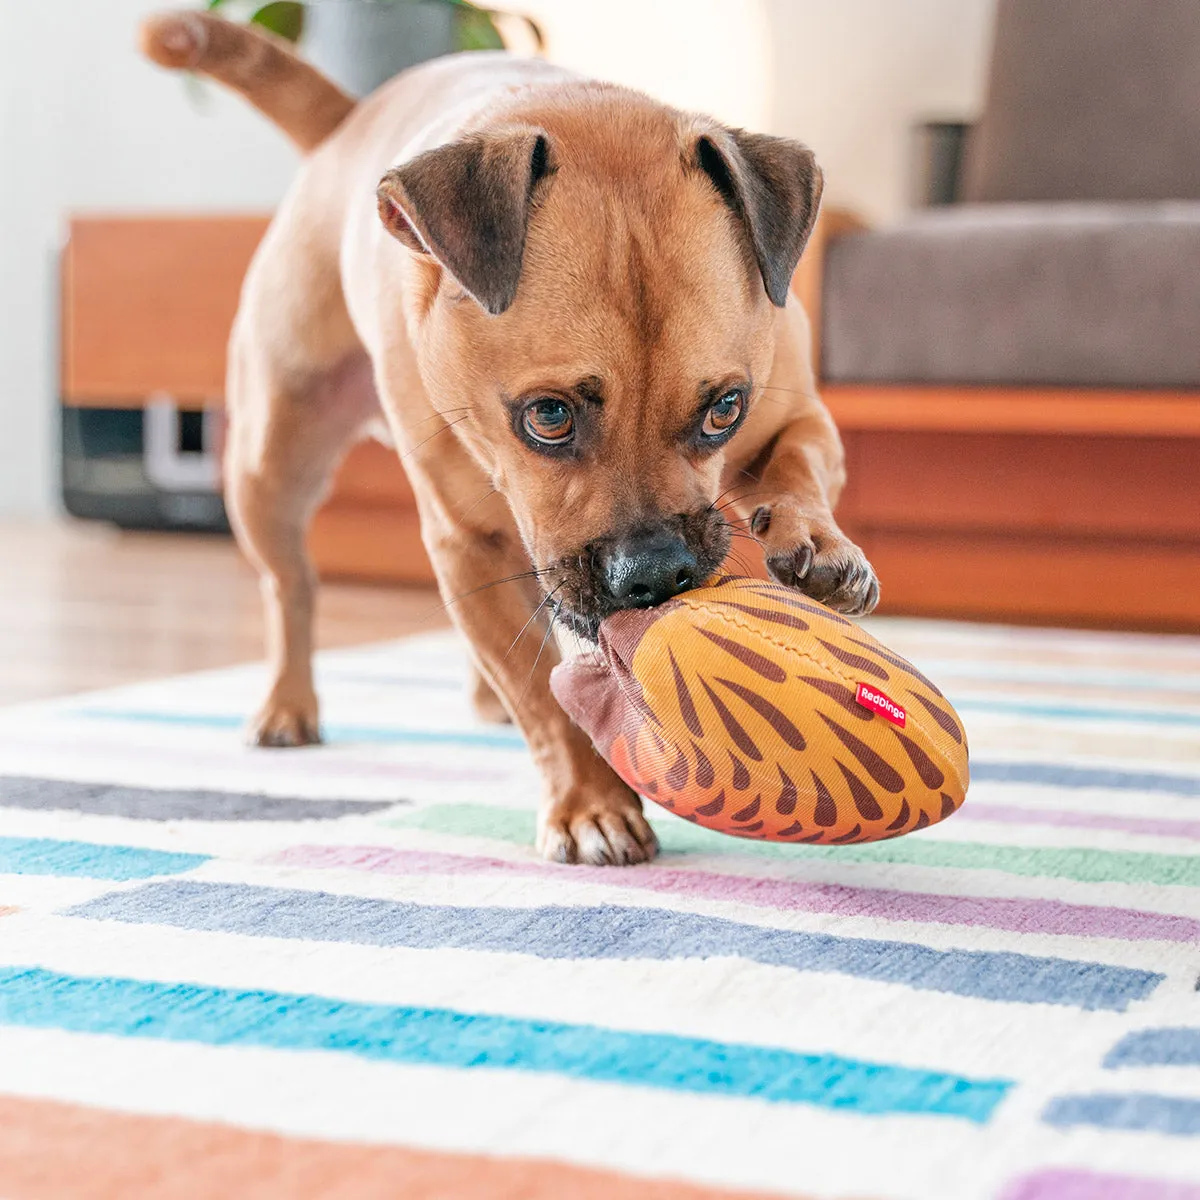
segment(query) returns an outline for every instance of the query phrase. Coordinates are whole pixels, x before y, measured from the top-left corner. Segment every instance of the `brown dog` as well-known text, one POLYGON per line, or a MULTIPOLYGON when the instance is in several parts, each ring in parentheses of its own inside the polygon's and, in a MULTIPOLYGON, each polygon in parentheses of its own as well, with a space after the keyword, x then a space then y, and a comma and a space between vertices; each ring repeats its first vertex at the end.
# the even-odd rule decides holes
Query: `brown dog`
POLYGON ((552 860, 623 864, 648 860, 657 846, 637 798, 607 766, 551 697, 547 618, 588 636, 612 610, 655 604, 703 580, 725 560, 735 528, 725 515, 731 509, 763 547, 775 577, 845 612, 868 612, 879 594, 871 568, 831 515, 844 479, 841 442, 814 389, 808 323, 788 286, 817 214, 822 181, 811 152, 797 142, 738 131, 621 88, 578 78, 544 62, 488 52, 448 57, 406 72, 357 105, 277 42, 208 15, 179 14, 152 19, 143 29, 143 49, 160 64, 202 71, 241 92, 310 154, 257 253, 246 280, 230 348, 227 496, 241 544, 262 575, 275 682, 253 728, 259 745, 290 746, 318 740, 318 710, 311 669, 314 576, 304 550, 306 525, 345 449, 385 423, 408 468, 441 592, 474 654, 476 708, 487 717, 517 721, 546 780, 538 846, 552 860))

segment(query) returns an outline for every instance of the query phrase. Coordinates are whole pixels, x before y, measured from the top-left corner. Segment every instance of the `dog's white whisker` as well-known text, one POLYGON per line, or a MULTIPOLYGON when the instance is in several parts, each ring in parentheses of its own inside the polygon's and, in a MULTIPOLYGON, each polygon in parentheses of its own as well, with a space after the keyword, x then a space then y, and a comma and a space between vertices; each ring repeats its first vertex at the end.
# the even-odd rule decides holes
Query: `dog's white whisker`
POLYGON ((549 603, 555 595, 565 585, 560 583, 551 592, 547 593, 535 608, 521 628, 505 653, 504 660, 508 658, 528 629, 549 603))

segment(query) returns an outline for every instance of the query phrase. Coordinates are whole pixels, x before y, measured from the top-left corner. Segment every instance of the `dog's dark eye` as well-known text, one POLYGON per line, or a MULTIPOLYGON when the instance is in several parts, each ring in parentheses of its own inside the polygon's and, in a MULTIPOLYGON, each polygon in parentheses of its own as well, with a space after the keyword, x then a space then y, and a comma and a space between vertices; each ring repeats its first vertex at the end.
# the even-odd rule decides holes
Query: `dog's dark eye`
POLYGON ((737 391, 730 391, 722 396, 711 405, 705 415, 701 430, 702 436, 706 438, 719 438, 732 429, 738 422, 742 414, 744 403, 741 393, 737 391))
POLYGON ((565 401, 555 398, 543 398, 532 403, 523 410, 521 421, 524 431, 529 438, 542 445, 553 446, 565 445, 574 436, 574 418, 570 407, 565 401))

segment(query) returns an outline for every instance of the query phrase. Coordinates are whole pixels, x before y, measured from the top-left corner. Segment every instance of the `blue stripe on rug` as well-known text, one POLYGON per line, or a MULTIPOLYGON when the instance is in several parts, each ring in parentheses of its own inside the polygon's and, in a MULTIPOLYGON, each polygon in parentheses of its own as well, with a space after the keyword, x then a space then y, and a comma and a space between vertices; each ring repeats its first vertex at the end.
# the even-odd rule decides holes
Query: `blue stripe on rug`
MULTIPOLYGON (((995 762, 971 760, 972 781, 1031 783, 1070 789, 1094 788, 1200 797, 1200 777, 1154 772, 1132 772, 1041 762, 995 762)), ((328 724, 323 729, 328 742, 363 742, 404 744, 457 745, 524 751, 527 745, 515 731, 457 730, 427 730, 399 727, 328 724)), ((209 714, 118 709, 74 709, 65 714, 71 717, 122 722, 230 730, 239 730, 245 726, 245 717, 231 714, 209 714)))
MULTIPOLYGON (((322 726, 324 737, 330 742, 396 744, 463 745, 481 748, 525 750, 525 742, 516 732, 475 730, 426 730, 409 728, 331 724, 322 726)), ((217 729, 240 730, 245 726, 246 718, 230 714, 210 714, 98 708, 81 708, 67 711, 64 715, 71 717, 122 722, 217 729)))
POLYGON ((320 892, 193 881, 162 882, 101 897, 68 910, 68 915, 238 934, 428 949, 449 948, 530 955, 547 959, 624 959, 739 958, 793 970, 835 973, 927 990, 1002 1002, 1055 1004, 1118 1011, 1150 994, 1165 976, 1145 970, 1006 952, 937 950, 919 944, 783 930, 697 914, 653 908, 616 906, 469 907, 426 905, 320 892))
POLYGON ((1056 666, 1042 666, 1028 662, 929 657, 922 655, 920 667, 927 676, 941 680, 963 679, 1007 683, 1020 683, 1077 689, 1081 687, 1179 693, 1193 692, 1200 695, 1200 671, 1180 669, 1176 662, 1169 671, 1135 671, 1087 667, 1078 662, 1056 666))
POLYGON ((0 776, 0 807, 46 811, 68 811, 146 821, 281 821, 290 822, 335 820, 345 816, 375 813, 411 803, 403 800, 322 799, 223 791, 129 787, 125 785, 19 776, 0 776))
POLYGON ((423 690, 429 688, 466 693, 465 677, 451 676, 377 674, 327 667, 317 665, 317 685, 338 683, 418 689, 423 690))
POLYGON ((1098 1093, 1057 1097, 1049 1102, 1042 1119, 1048 1124, 1060 1127, 1087 1126, 1117 1130, 1151 1132, 1181 1136, 1200 1134, 1200 1100, 1145 1093, 1115 1094, 1098 1093))
POLYGON ((1041 785, 1067 789, 1098 789, 1160 793, 1188 797, 1200 797, 1200 777, 1157 772, 1127 771, 1042 762, 996 762, 971 760, 972 783, 982 781, 1041 785))
POLYGON ((1178 1027, 1139 1030, 1129 1033, 1117 1043, 1104 1059, 1103 1066, 1111 1068, 1150 1066, 1200 1066, 1200 1028, 1178 1027))
POLYGON ((0 874, 66 876, 118 881, 134 880, 188 871, 209 860, 208 855, 162 851, 147 848, 38 838, 0 837, 0 874))
POLYGON ((455 1011, 343 1001, 318 995, 252 991, 121 978, 68 976, 36 968, 0 968, 0 1023, 86 1033, 298 1051, 325 1051, 390 1062, 467 1069, 508 1069, 690 1093, 812 1105, 863 1114, 930 1114, 986 1122, 1012 1085, 1011 1080, 983 1080, 829 1055, 810 1055, 774 1048, 455 1011))
POLYGON ((1015 701, 956 699, 952 695, 951 700, 958 711, 1040 718, 1148 724, 1159 726, 1200 727, 1200 713, 1175 710, 1156 710, 1124 709, 1064 704, 1037 704, 1015 701))

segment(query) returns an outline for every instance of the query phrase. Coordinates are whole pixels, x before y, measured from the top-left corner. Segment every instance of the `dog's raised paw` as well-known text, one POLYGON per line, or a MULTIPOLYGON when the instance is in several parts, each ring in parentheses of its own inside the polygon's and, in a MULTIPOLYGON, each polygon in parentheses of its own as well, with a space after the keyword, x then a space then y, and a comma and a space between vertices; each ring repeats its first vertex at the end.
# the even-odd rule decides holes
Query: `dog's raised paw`
POLYGON ((842 533, 831 519, 811 519, 794 506, 783 503, 757 509, 750 528, 759 537, 765 552, 768 571, 777 582, 796 589, 837 611, 851 615, 863 615, 872 611, 878 603, 880 592, 878 579, 863 551, 842 533))
POLYGON ((248 744, 266 748, 289 748, 321 743, 322 738, 320 733, 317 706, 315 698, 310 702, 292 703, 268 702, 250 724, 247 733, 248 744))
POLYGON ((832 543, 806 544, 787 554, 771 556, 767 560, 768 571, 776 581, 795 588, 836 611, 852 615, 864 615, 873 611, 879 600, 880 588, 873 569, 863 553, 856 545, 843 538, 832 543))
POLYGON ((553 862, 598 865, 626 866, 649 862, 658 853, 658 840, 642 812, 640 799, 627 789, 627 796, 604 796, 592 801, 567 801, 551 805, 539 815, 538 848, 543 857, 553 862))

